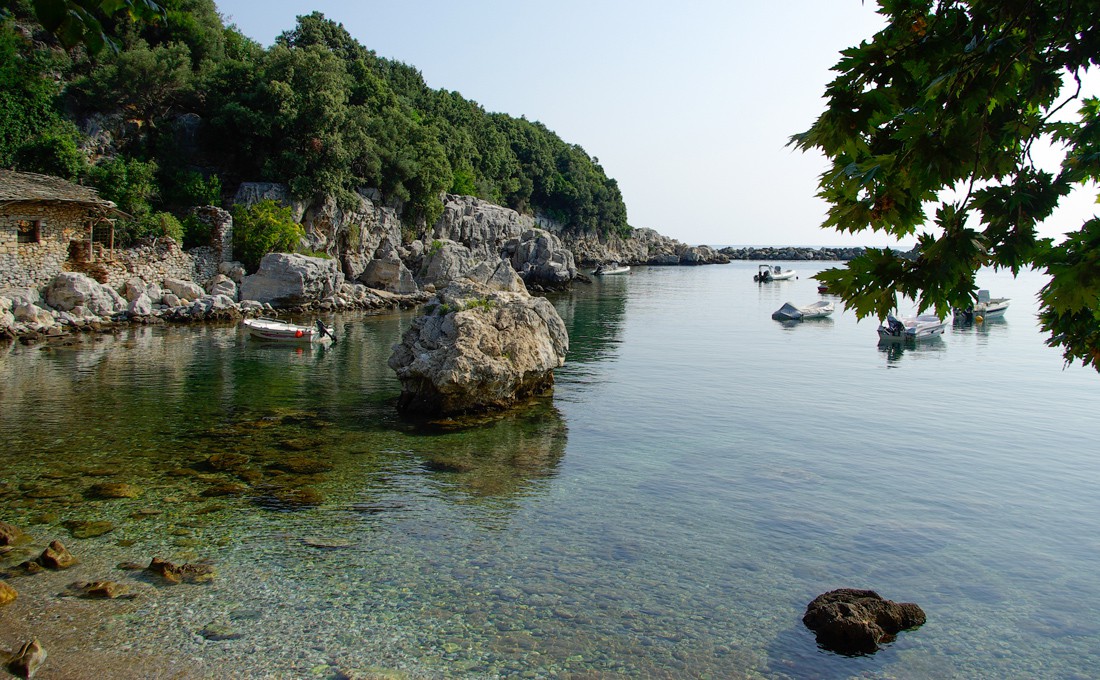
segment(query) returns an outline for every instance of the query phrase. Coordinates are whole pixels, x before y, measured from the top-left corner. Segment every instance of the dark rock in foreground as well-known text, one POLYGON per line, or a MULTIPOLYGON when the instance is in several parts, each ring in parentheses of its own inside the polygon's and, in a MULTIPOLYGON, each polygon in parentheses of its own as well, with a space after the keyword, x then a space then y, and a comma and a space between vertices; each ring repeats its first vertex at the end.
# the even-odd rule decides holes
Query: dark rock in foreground
POLYGON ((920 626, 926 622, 925 612, 917 605, 912 603, 898 603, 884 599, 872 590, 845 589, 833 590, 820 595, 809 604, 802 622, 815 632, 818 644, 828 650, 847 655, 872 654, 878 650, 879 644, 893 641, 898 632, 920 626))

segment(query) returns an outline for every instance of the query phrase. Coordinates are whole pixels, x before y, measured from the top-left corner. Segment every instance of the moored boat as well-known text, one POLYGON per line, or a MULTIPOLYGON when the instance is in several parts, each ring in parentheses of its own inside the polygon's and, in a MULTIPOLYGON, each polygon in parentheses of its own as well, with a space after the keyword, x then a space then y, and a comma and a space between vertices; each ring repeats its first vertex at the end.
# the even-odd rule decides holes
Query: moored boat
POLYGON ((626 274, 630 272, 630 266, 620 265, 617 261, 613 261, 606 264, 599 264, 591 273, 596 276, 604 276, 611 275, 626 274))
POLYGON ((336 335, 322 321, 317 320, 313 326, 295 324, 280 320, 263 317, 242 320, 242 324, 249 332, 251 336, 262 340, 293 343, 336 342, 336 335))
POLYGON ((888 314, 887 322, 878 327, 878 334, 881 341, 896 342, 909 340, 918 341, 939 337, 943 335, 948 321, 933 314, 922 314, 914 317, 905 317, 900 319, 888 314))
POLYGON ((758 273, 754 275, 753 280, 760 283, 775 281, 787 280, 795 277, 796 270, 784 270, 778 265, 773 266, 762 264, 758 266, 758 273))
POLYGON ((953 313, 955 321, 969 322, 1002 317, 1010 304, 1010 298, 991 298, 988 289, 979 289, 976 303, 966 309, 954 308, 953 313))
POLYGON ((788 302, 772 314, 773 320, 786 321, 790 321, 820 318, 826 317, 833 313, 834 309, 833 302, 821 300, 805 306, 798 307, 788 302))

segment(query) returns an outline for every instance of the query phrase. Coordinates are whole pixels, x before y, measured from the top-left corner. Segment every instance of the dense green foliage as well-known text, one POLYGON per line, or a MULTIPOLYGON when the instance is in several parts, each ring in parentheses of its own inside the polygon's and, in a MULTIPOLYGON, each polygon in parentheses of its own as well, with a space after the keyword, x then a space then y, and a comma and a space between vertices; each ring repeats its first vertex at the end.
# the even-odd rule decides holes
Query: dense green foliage
POLYGON ((952 306, 966 307, 976 295, 975 272, 984 265, 1016 271, 1031 266, 1046 270, 1051 279, 1041 293, 1041 320, 1050 344, 1061 347, 1067 363, 1079 360, 1100 370, 1100 219, 1090 219, 1061 243, 1038 237, 1037 227, 1073 189, 1100 180, 1100 103, 1083 92, 1081 75, 1100 63, 1100 15, 1091 3, 1055 0, 967 1, 879 0, 880 11, 890 23, 870 41, 845 51, 835 70, 840 73, 827 89, 828 107, 808 131, 791 138, 796 147, 821 149, 833 164, 820 178, 820 194, 831 206, 824 226, 851 232, 871 230, 902 238, 918 234, 919 257, 905 260, 888 250, 873 249, 843 268, 818 275, 861 316, 884 316, 896 306, 898 292, 945 316, 952 306), (1035 161, 1033 149, 1052 140, 1064 150, 1060 169, 1043 168, 1035 161), (928 226, 925 210, 935 205, 935 220, 928 226))
POLYGON ((235 206, 233 210, 234 225, 233 236, 233 247, 235 256, 251 271, 257 269, 263 256, 272 252, 292 252, 296 250, 300 240, 305 234, 301 226, 294 221, 291 209, 268 199, 257 202, 250 206, 235 206))
POLYGON ((2 0, 10 18, 0 34, 0 166, 50 172, 89 182, 139 220, 158 210, 182 214, 193 204, 218 201, 221 190, 233 191, 242 180, 287 183, 296 199, 332 194, 345 207, 357 205, 359 189, 377 188, 386 203, 399 206, 411 236, 441 215, 443 191, 466 193, 528 213, 550 216, 574 231, 627 232, 626 211, 617 185, 582 148, 565 143, 542 124, 486 111, 456 93, 429 89, 416 69, 378 56, 320 13, 304 16, 267 49, 223 23, 211 0, 165 0, 154 5, 146 0, 63 0, 62 5, 89 10, 72 16, 95 18, 78 36, 56 27, 49 30, 66 45, 95 42, 87 32, 113 37, 118 49, 93 52, 40 47, 51 40, 49 31, 25 38, 49 2, 2 0), (73 122, 91 130, 90 121, 112 133, 105 148, 87 144, 73 122), (139 183, 129 175, 141 167, 154 170, 139 183))

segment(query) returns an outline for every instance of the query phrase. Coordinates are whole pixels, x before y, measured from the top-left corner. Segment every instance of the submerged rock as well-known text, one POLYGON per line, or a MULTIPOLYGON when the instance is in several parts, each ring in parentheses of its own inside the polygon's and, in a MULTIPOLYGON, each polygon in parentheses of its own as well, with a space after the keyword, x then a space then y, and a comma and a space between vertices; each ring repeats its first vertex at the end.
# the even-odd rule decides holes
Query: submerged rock
POLYGON ((474 283, 450 285, 426 305, 426 314, 416 319, 395 347, 388 363, 403 384, 398 406, 401 410, 429 415, 443 415, 506 408, 529 396, 544 392, 553 386, 553 370, 563 365, 568 346, 568 337, 564 322, 548 300, 521 293, 495 291, 474 283))
POLYGON ((16 677, 28 679, 33 677, 47 657, 47 652, 36 639, 21 646, 12 656, 6 666, 7 670, 16 677))
POLYGON ((62 524, 70 533, 73 538, 84 539, 97 537, 113 531, 116 525, 109 521, 96 521, 68 520, 62 524))
POLYGON ((141 489, 130 484, 114 482, 104 482, 95 484, 88 488, 85 492, 86 497, 94 499, 110 499, 135 498, 141 495, 141 489))
POLYGON ((215 576, 215 571, 210 565, 200 564, 186 564, 176 565, 160 558, 154 557, 145 570, 157 575, 170 584, 191 583, 204 583, 212 581, 215 576))
POLYGON ((60 570, 67 569, 75 565, 78 561, 58 539, 50 543, 37 559, 37 562, 42 566, 49 569, 60 570))
POLYGON ((4 546, 13 545, 25 538, 24 532, 15 526, 4 522, 0 522, 0 546, 4 546))
POLYGON ((925 613, 918 605, 910 603, 898 603, 884 599, 873 590, 839 589, 820 595, 809 604, 803 619, 804 624, 815 632, 817 641, 824 648, 846 655, 862 655, 877 652, 879 643, 892 642, 898 632, 920 626, 926 621, 925 613))
POLYGON ((0 607, 9 604, 17 599, 18 595, 17 591, 3 580, 0 580, 0 607))
POLYGON ((68 586, 69 594, 88 599, 113 599, 121 597, 128 591, 125 585, 110 581, 95 581, 93 582, 74 582, 68 586))

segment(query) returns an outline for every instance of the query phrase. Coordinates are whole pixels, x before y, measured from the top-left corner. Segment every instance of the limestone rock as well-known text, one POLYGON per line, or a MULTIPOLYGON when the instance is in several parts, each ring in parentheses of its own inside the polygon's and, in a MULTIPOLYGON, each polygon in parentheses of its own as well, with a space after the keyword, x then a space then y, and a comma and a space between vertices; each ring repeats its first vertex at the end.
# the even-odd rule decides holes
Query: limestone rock
POLYGON ((432 240, 452 241, 464 245, 475 260, 496 260, 506 242, 518 238, 521 234, 535 226, 534 218, 519 213, 514 210, 493 204, 473 197, 448 194, 443 199, 444 209, 432 229, 432 240))
POLYGON ((126 301, 110 287, 101 284, 83 274, 72 272, 64 272, 57 275, 45 290, 45 301, 50 307, 62 311, 70 311, 81 305, 96 316, 109 316, 126 308, 126 301))
POLYGON ((486 259, 465 274, 464 279, 484 285, 493 290, 521 293, 527 293, 526 285, 509 262, 505 260, 498 260, 494 263, 486 259))
POLYGON ((401 294, 417 292, 418 287, 412 273, 401 260, 396 253, 389 253, 386 257, 371 260, 366 264, 362 273, 358 277, 358 281, 369 287, 401 294))
POLYGON ((132 316, 149 316, 153 313, 152 301, 146 293, 142 292, 138 297, 131 302, 127 309, 128 314, 132 316))
POLYGON ((508 407, 524 397, 545 391, 553 385, 553 370, 563 365, 568 346, 565 324, 549 301, 522 293, 498 292, 476 284, 453 284, 439 293, 425 306, 426 314, 416 319, 395 347, 388 363, 403 384, 398 406, 402 410, 433 415, 481 411, 508 407))
POLYGON ((561 288, 577 277, 577 270, 572 252, 565 248, 558 237, 546 230, 533 228, 525 231, 516 239, 506 244, 505 251, 514 269, 527 284, 553 288, 561 288))
POLYGON ((202 287, 191 281, 173 278, 166 278, 163 283, 163 287, 179 298, 193 301, 202 297, 206 294, 202 287))
POLYGON ((442 287, 461 278, 479 263, 469 248, 460 243, 444 239, 438 239, 431 242, 423 257, 423 263, 417 276, 418 281, 423 285, 431 284, 437 287, 442 287))
POLYGON ((918 605, 910 603, 898 603, 884 599, 873 590, 839 589, 820 595, 809 604, 803 619, 804 624, 815 632, 818 643, 825 648, 845 655, 862 655, 877 652, 879 644, 892 641, 898 632, 920 626, 926 621, 925 613, 918 605))
POLYGON ((241 287, 241 298, 270 304, 275 307, 290 307, 321 300, 334 294, 344 282, 344 278, 336 260, 312 257, 298 254, 270 253, 262 258, 258 272, 250 276, 246 276, 241 287))
POLYGON ((206 284, 206 289, 210 295, 221 295, 226 297, 233 301, 237 300, 238 288, 236 283, 228 276, 224 274, 217 274, 206 284))

